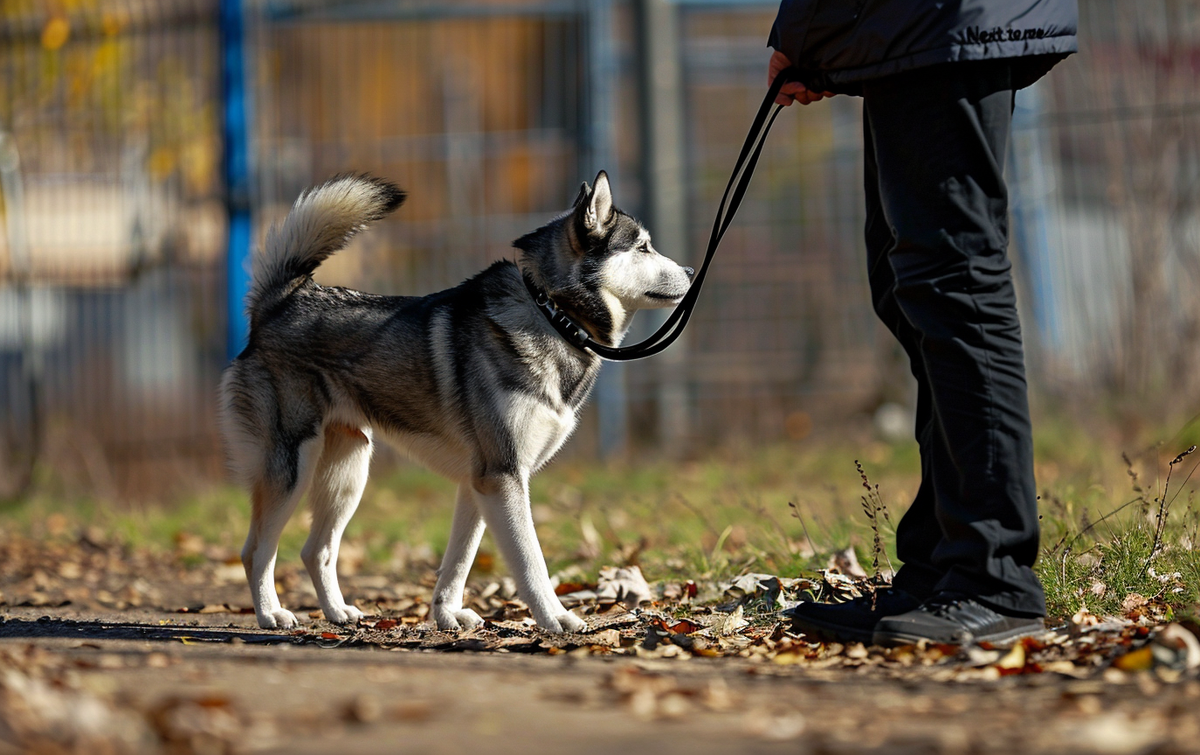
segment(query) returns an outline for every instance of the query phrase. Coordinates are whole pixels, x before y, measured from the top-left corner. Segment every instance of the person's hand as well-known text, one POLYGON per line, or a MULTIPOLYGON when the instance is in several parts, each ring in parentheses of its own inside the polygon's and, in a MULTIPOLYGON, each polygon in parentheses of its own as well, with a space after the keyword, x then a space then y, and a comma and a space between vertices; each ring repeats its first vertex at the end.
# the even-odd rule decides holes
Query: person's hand
MULTIPOLYGON (((774 102, 783 106, 790 106, 794 102, 798 102, 803 105, 807 105, 825 98, 833 97, 835 93, 827 92, 815 92, 808 90, 802 83, 795 81, 790 81, 784 84, 774 102)), ((772 84, 779 73, 792 65, 791 61, 782 53, 778 51, 774 51, 769 62, 768 71, 768 87, 772 84)))

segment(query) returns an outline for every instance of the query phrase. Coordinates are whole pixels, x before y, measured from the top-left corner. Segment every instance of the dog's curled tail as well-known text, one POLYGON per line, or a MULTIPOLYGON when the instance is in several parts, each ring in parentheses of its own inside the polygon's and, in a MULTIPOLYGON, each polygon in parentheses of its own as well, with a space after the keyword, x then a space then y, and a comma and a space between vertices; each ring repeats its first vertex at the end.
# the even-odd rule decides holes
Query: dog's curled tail
POLYGON ((371 223, 384 217, 402 204, 406 193, 387 181, 367 175, 341 175, 303 192, 295 202, 282 224, 272 227, 268 233, 264 251, 255 258, 252 287, 246 302, 252 324, 263 305, 285 293, 291 282, 309 275, 327 258, 344 247, 352 237, 371 223))

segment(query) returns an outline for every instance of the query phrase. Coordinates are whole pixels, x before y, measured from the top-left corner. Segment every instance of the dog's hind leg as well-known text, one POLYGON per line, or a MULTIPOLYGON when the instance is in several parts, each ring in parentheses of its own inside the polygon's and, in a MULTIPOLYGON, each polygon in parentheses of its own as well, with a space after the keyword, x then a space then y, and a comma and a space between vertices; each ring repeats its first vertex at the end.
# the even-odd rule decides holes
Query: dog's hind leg
POLYGON ((289 628, 298 623, 294 614, 281 606, 275 587, 274 572, 279 539, 283 529, 307 487, 321 449, 320 437, 304 440, 290 453, 285 449, 275 449, 276 456, 275 463, 268 462, 265 475, 254 482, 251 489, 252 510, 249 533, 242 551, 242 560, 249 582, 256 615, 260 628, 289 628))
POLYGON ((439 629, 447 630, 470 629, 483 623, 482 619, 474 610, 462 608, 464 591, 467 578, 485 528, 485 524, 477 506, 470 484, 462 482, 458 489, 456 506, 448 545, 438 572, 438 579, 433 593, 432 614, 439 629))
POLYGON ((370 430, 332 423, 324 429, 324 445, 314 477, 310 500, 313 516, 312 528, 301 555, 315 587, 320 605, 328 621, 341 624, 357 621, 364 615, 359 609, 346 603, 338 584, 336 568, 341 536, 359 503, 368 476, 372 445, 370 430))
POLYGON ((481 475, 472 481, 477 504, 517 584, 520 597, 525 601, 538 625, 552 632, 578 632, 586 628, 586 622, 565 609, 552 588, 545 560, 538 541, 529 503, 527 478, 519 473, 481 475))

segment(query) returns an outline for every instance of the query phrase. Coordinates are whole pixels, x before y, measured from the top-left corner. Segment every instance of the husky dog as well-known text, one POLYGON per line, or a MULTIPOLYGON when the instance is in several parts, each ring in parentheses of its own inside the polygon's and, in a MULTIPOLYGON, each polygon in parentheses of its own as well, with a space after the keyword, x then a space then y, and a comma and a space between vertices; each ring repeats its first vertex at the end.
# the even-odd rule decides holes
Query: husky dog
POLYGON ((454 288, 422 297, 388 297, 314 283, 312 272, 360 230, 399 207, 406 195, 389 182, 366 176, 339 177, 300 195, 281 227, 273 228, 256 263, 247 303, 250 320, 249 345, 225 371, 221 386, 222 429, 236 474, 251 492, 252 516, 242 555, 260 627, 294 627, 297 617, 281 606, 275 587, 274 568, 281 530, 308 488, 313 526, 301 553, 326 619, 339 623, 355 622, 363 613, 344 601, 335 569, 340 539, 363 493, 376 432, 459 486, 451 531, 433 596, 432 615, 440 629, 472 628, 483 619, 462 604, 465 583, 484 529, 488 525, 537 624, 550 631, 580 631, 586 622, 565 610, 553 591, 534 528, 528 496, 528 479, 557 452, 576 426, 578 413, 597 377, 601 359, 560 337, 535 304, 533 290, 547 297, 602 345, 619 344, 636 310, 676 305, 688 290, 692 271, 656 253, 646 229, 614 206, 608 177, 601 171, 590 188, 585 182, 571 210, 515 242, 520 262, 501 261, 454 288))

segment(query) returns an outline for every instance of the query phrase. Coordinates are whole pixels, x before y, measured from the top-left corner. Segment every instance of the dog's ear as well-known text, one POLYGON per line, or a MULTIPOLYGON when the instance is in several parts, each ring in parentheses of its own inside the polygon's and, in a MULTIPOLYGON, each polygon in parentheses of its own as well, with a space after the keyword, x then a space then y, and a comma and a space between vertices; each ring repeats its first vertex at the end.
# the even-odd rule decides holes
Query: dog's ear
POLYGON ((591 188, 585 180, 581 185, 579 192, 572 204, 572 209, 578 208, 582 202, 586 199, 591 190, 591 188))
POLYGON ((610 185, 607 175, 604 171, 600 171, 596 178, 585 208, 583 218, 585 227, 591 232, 598 232, 607 225, 612 217, 613 205, 610 185))

